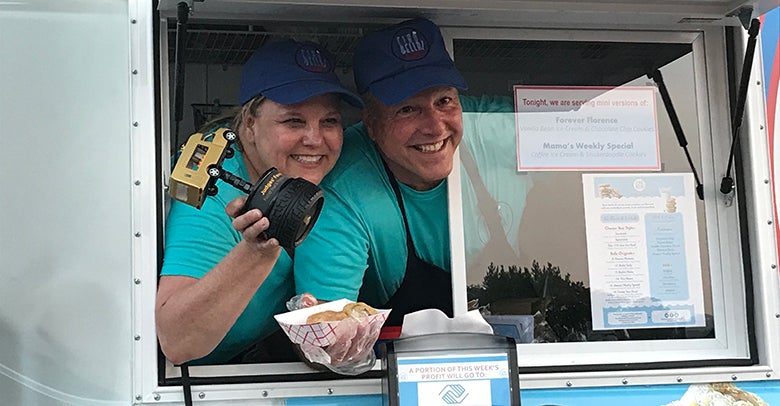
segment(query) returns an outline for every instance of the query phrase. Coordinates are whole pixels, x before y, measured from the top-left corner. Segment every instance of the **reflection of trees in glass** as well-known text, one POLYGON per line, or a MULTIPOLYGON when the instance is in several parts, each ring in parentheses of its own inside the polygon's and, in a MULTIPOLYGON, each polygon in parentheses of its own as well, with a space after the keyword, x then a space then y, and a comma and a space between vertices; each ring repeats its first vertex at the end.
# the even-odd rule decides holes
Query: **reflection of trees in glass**
POLYGON ((521 268, 515 265, 507 266, 490 264, 481 285, 470 285, 467 289, 468 299, 478 304, 483 313, 497 315, 501 314, 516 315, 529 314, 534 315, 535 323, 534 333, 536 341, 545 342, 570 341, 585 341, 590 327, 590 298, 589 289, 580 281, 572 281, 569 273, 562 277, 560 268, 549 263, 542 267, 534 260, 530 268, 521 268))

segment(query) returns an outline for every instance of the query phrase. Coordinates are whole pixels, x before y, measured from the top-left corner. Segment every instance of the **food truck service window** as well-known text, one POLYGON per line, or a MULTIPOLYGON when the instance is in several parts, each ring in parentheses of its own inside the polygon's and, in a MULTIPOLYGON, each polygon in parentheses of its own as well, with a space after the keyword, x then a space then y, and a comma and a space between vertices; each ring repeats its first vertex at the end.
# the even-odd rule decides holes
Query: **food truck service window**
POLYGON ((462 212, 455 211, 453 226, 454 279, 461 283, 467 309, 479 309, 488 321, 523 315, 534 317, 533 345, 519 345, 520 368, 576 370, 600 365, 612 370, 616 363, 643 368, 716 364, 750 364, 743 267, 740 258, 740 231, 737 227, 738 203, 724 200, 717 187, 728 157, 730 126, 723 121, 722 100, 728 100, 726 83, 713 83, 718 68, 704 67, 705 35, 701 33, 669 33, 613 32, 566 34, 536 31, 450 29, 455 62, 470 86, 462 96, 464 137, 459 149, 460 170, 453 174, 451 198, 461 203, 462 212), (678 116, 682 132, 675 132, 670 115, 678 116), (671 105, 665 104, 661 92, 669 93, 671 105), (687 141, 687 149, 681 148, 681 136, 687 141))
MULTIPOLYGON (((469 87, 461 93, 464 133, 448 183, 454 313, 478 309, 497 334, 515 338, 521 388, 561 387, 570 376, 582 377, 589 386, 600 385, 626 370, 646 382, 667 374, 705 381, 720 367, 762 366, 760 331, 753 326, 752 247, 744 224, 750 224, 750 193, 726 196, 717 191, 730 151, 729 76, 726 65, 727 40, 721 28, 681 31, 553 30, 442 26, 445 42, 469 87)), ((265 21, 261 31, 256 26, 193 20, 185 53, 186 73, 183 119, 175 125, 172 114, 162 124, 161 168, 170 168, 170 153, 203 123, 235 106, 242 63, 261 43, 286 38, 321 42, 334 56, 335 71, 347 86, 353 86, 351 63, 358 37, 385 24, 376 21, 348 23, 265 21)), ((278 399, 321 395, 326 381, 329 395, 377 395, 384 372, 378 366, 356 377, 313 369, 294 357, 191 365, 190 382, 209 399, 258 398, 278 399)), ((156 354, 143 360, 157 367, 157 382, 143 381, 165 400, 181 399, 181 369, 166 361, 154 343, 143 343, 156 354)), ((175 74, 175 20, 161 20, 160 27, 161 78, 170 84, 175 74)), ((344 109, 343 124, 350 125, 361 117, 357 109, 344 109)), ((743 162, 738 161, 737 184, 752 184, 754 176, 742 176, 743 162)), ((741 145, 747 149, 753 140, 744 138, 741 145)))

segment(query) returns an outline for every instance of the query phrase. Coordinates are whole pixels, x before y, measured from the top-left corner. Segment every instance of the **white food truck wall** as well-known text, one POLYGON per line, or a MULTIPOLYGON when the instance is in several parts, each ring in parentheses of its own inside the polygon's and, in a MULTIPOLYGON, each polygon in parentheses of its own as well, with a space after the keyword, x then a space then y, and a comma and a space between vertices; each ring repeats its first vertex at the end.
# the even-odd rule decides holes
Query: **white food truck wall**
POLYGON ((0 194, 0 353, 0 405, 91 405, 128 404, 131 398, 132 372, 131 296, 132 292, 131 170, 130 63, 128 4, 125 0, 78 1, 0 1, 0 101, 2 190, 0 194))

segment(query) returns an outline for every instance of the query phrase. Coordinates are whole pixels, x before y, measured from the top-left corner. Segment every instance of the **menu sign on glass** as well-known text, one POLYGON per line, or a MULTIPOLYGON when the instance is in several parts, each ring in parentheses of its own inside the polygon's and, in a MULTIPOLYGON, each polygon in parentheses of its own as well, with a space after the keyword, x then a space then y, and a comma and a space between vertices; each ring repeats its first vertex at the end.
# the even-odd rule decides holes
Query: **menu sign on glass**
POLYGON ((518 171, 569 171, 592 170, 610 171, 615 170, 660 171, 660 160, 654 87, 612 87, 534 86, 514 86, 514 98, 516 115, 517 159, 518 171))
POLYGON ((588 262, 591 294, 593 330, 705 326, 694 178, 691 173, 666 173, 662 174, 582 174, 586 227, 588 262))

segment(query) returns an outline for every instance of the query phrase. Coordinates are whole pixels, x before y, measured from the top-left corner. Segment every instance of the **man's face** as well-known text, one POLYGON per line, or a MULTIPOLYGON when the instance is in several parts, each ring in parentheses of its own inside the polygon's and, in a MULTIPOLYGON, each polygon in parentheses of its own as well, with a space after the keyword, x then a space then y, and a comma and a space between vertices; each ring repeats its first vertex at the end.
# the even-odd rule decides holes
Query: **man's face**
POLYGON ((390 169, 399 181, 417 190, 427 190, 433 188, 449 175, 452 169, 453 154, 462 138, 462 110, 458 97, 457 89, 450 87, 433 87, 422 91, 398 104, 387 106, 375 99, 370 104, 364 114, 364 122, 371 138, 376 142, 390 169))

